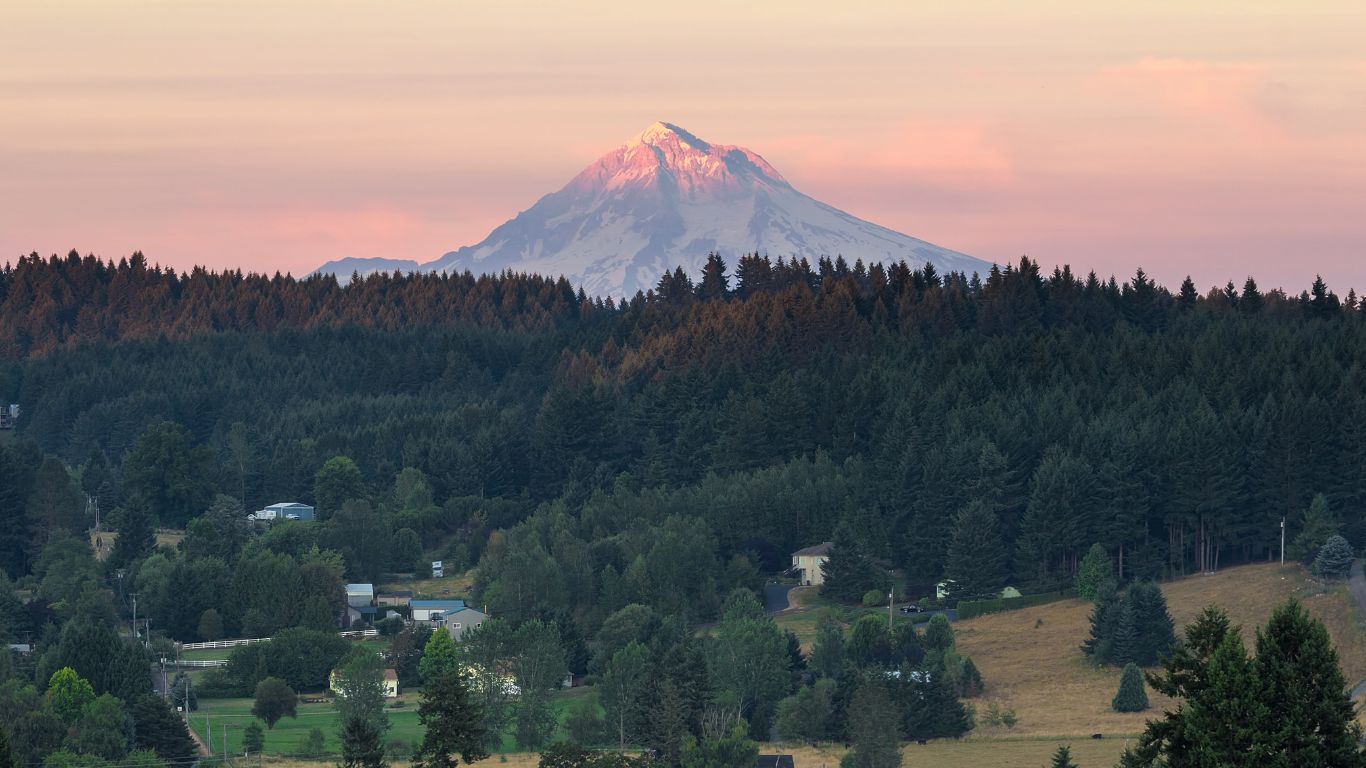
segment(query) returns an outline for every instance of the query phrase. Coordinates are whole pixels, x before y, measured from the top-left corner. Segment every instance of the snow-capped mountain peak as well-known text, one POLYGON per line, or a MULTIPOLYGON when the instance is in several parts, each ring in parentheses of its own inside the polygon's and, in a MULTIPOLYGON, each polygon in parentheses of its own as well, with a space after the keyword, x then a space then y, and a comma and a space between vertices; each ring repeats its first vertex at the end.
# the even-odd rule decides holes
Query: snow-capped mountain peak
MULTIPOLYGON (((865 262, 906 260, 916 266, 929 261, 942 271, 986 271, 987 263, 875 225, 821 203, 795 190, 762 156, 742 147, 712 144, 671 123, 658 122, 589 165, 562 188, 494 230, 483 242, 448 253, 420 270, 498 272, 508 269, 567 277, 591 294, 625 296, 653 287, 661 274, 679 265, 696 274, 710 251, 719 251, 732 263, 740 253, 757 251, 779 256, 862 258, 865 262)), ((340 273, 341 263, 331 262, 318 271, 340 273)), ((351 259, 344 265, 354 270, 359 260, 351 259)))

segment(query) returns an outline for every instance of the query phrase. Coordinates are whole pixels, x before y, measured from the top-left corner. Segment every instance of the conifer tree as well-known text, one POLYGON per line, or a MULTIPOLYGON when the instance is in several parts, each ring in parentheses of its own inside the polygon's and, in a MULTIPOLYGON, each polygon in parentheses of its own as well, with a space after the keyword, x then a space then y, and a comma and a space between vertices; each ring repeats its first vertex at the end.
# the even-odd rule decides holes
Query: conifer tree
POLYGON ((257 754, 261 753, 264 747, 264 733, 259 723, 255 719, 245 727, 243 734, 243 747, 245 752, 249 754, 257 754))
POLYGON ((1345 538, 1339 535, 1332 535, 1320 549, 1314 561, 1312 569, 1315 574, 1323 578, 1332 579, 1345 579, 1350 571, 1354 555, 1351 547, 1345 538))
POLYGON ((1268 706, 1267 717, 1258 734, 1272 760, 1266 764, 1278 768, 1294 766, 1360 766, 1366 763, 1360 745, 1362 733, 1335 650, 1323 624, 1306 613, 1299 602, 1293 600, 1275 610, 1264 631, 1257 632, 1255 672, 1258 685, 1257 696, 1268 706))
POLYGON ((1308 508, 1303 512, 1300 531, 1295 537, 1287 549, 1287 556, 1309 564, 1323 545, 1330 537, 1339 533, 1339 527, 1336 518, 1330 510, 1326 496, 1320 493, 1314 496, 1308 508))
POLYGON ((419 716, 425 731, 421 745, 414 755, 414 765, 420 768, 453 768, 461 760, 468 764, 489 757, 485 745, 488 737, 478 703, 470 695, 466 678, 459 669, 441 671, 436 677, 424 683, 419 711, 419 716))
POLYGON ((1071 760, 1070 749, 1067 745, 1060 745, 1054 754, 1049 768, 1079 768, 1077 764, 1071 760))
POLYGON ((841 768, 898 768, 901 763, 900 744, 900 729, 892 702, 884 684, 875 678, 864 679, 856 690, 848 705, 847 718, 852 749, 841 761, 841 768))
POLYGON ((1119 604, 1115 613, 1113 633, 1111 637, 1107 655, 1101 660, 1108 664, 1130 664, 1139 658, 1141 642, 1135 612, 1131 602, 1127 599, 1122 599, 1119 604))
POLYGON ((1149 703, 1142 675, 1136 665, 1130 663, 1125 665, 1118 690, 1112 702, 1112 708, 1117 712, 1138 712, 1148 709, 1149 703))
POLYGON ((351 716, 344 721, 340 730, 342 745, 342 756, 340 768, 383 768, 386 764, 381 730, 374 723, 362 716, 351 716))
POLYGON ((947 554, 945 574, 947 585, 946 590, 951 600, 971 600, 997 598, 1006 583, 1009 553, 1002 540, 996 515, 983 500, 973 500, 960 509, 955 518, 954 530, 947 554))
POLYGON ((1094 601, 1105 583, 1114 581, 1110 558, 1101 544, 1095 543, 1090 548, 1082 560, 1075 578, 1074 583, 1078 596, 1085 600, 1094 601))
POLYGON ((861 544, 855 540, 848 526, 842 524, 835 534, 833 543, 822 566, 824 581, 821 587, 821 594, 836 600, 851 602, 859 601, 865 593, 871 590, 884 590, 890 582, 886 574, 876 566, 861 544))
POLYGON ((1136 633, 1133 661, 1142 666, 1151 666, 1170 654, 1176 642, 1174 624, 1161 589, 1154 582, 1141 582, 1131 586, 1126 595, 1126 601, 1131 606, 1136 633))

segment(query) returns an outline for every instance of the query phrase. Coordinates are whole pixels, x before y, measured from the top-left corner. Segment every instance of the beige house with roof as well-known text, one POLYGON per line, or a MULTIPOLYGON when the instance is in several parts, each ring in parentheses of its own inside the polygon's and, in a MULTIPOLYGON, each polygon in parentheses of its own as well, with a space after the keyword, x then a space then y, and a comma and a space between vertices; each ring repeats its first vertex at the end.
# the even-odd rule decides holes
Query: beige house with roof
POLYGON ((793 552, 792 559, 792 569, 802 585, 818 586, 823 584, 824 578, 822 566, 828 559, 828 554, 832 546, 832 542, 825 542, 793 552))

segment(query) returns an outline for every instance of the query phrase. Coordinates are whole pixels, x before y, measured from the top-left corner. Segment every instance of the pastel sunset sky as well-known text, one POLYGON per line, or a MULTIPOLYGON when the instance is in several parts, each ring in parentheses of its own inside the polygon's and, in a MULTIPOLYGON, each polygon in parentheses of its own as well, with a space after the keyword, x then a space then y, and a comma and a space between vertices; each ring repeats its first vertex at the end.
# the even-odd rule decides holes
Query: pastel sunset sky
POLYGON ((425 261, 472 242, 656 120, 671 121, 712 142, 743 145, 761 154, 803 192, 869 220, 989 260, 1036 259, 1125 278, 1139 265, 1173 288, 1189 272, 1202 290, 1253 274, 1263 286, 1301 290, 1320 272, 1338 292, 1366 288, 1366 7, 1360 0, 1289 2, 1035 0, 1031 2, 629 2, 193 0, 7 0, 0 4, 0 260, 73 248, 115 258, 141 248, 154 263, 304 274, 328 259, 368 255, 425 261))

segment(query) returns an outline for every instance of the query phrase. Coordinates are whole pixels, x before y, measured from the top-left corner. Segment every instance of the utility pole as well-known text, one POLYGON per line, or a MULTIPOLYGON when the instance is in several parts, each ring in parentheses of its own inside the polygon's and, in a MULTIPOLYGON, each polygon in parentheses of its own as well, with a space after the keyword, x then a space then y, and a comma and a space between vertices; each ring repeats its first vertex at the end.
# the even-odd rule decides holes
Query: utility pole
POLYGON ((889 632, 892 630, 893 626, 894 586, 890 592, 889 590, 889 601, 888 626, 889 632))
POLYGON ((1285 562, 1285 537, 1286 521, 1284 515, 1280 523, 1280 564, 1283 566, 1285 562))
POLYGON ((137 607, 137 593, 131 594, 132 600, 132 628, 135 641, 138 639, 137 620, 137 615, 136 611, 137 607))

